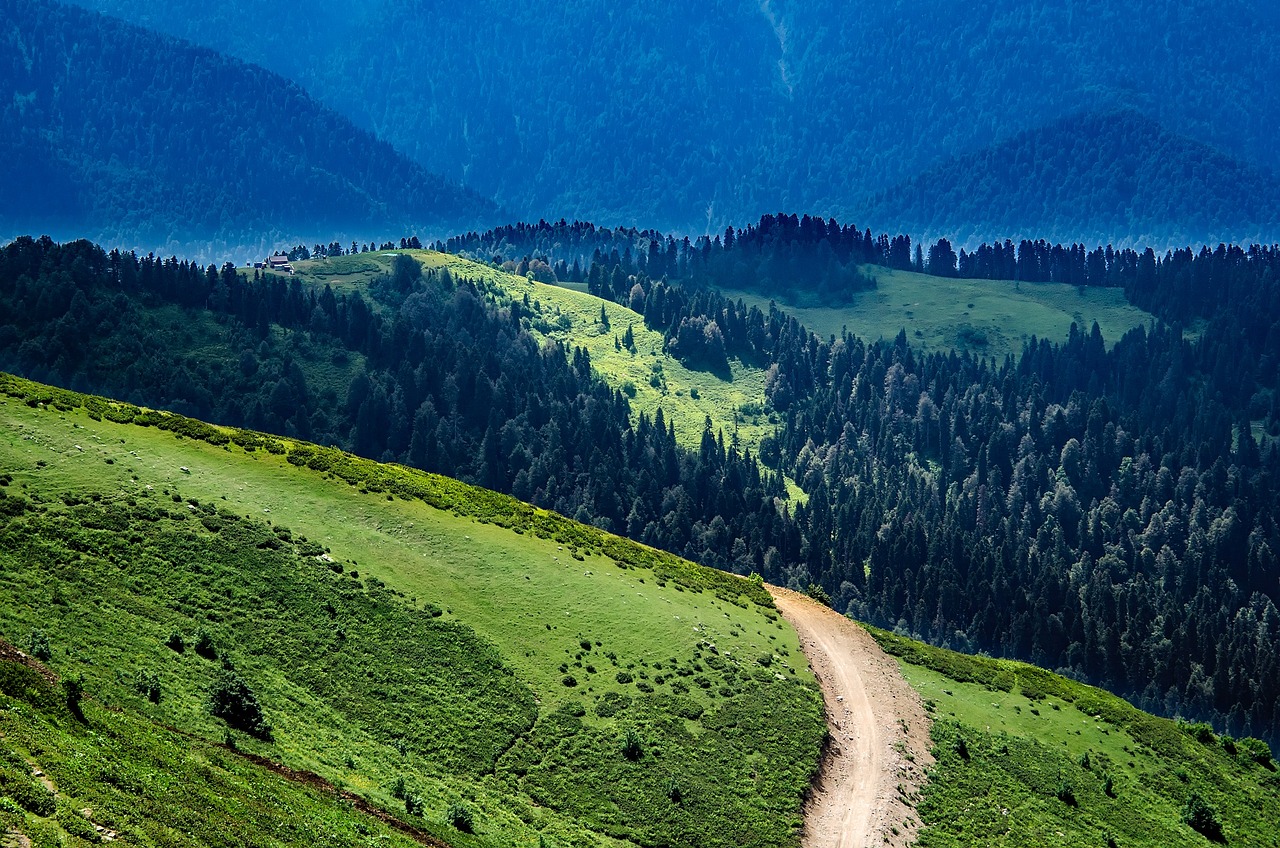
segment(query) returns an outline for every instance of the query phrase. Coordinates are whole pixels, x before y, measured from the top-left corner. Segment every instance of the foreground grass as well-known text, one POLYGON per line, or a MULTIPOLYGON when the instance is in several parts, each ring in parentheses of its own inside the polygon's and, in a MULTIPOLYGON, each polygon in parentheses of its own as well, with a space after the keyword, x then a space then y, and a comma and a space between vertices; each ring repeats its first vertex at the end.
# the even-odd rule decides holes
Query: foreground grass
POLYGON ((78 716, 69 709, 64 694, 23 664, 0 660, 0 796, 0 829, 27 836, 34 847, 96 844, 106 836, 128 845, 225 846, 256 844, 293 845, 369 845, 408 846, 419 844, 373 816, 359 813, 343 799, 270 773, 230 751, 165 730, 130 713, 105 709, 93 700, 82 700, 78 716))
MULTIPOLYGON (((793 300, 778 299, 776 304, 821 336, 840 335, 843 329, 868 340, 891 340, 904 329, 912 346, 923 352, 967 351, 1001 360, 1007 355, 1020 356, 1023 345, 1032 336, 1053 341, 1065 339, 1073 321, 1086 333, 1096 320, 1108 345, 1120 339, 1127 330, 1149 323, 1153 316, 1129 304, 1121 289, 1081 289, 1065 284, 943 278, 868 265, 865 271, 879 281, 876 289, 857 293, 849 304, 831 306, 799 295, 793 300)), ((725 289, 724 294, 767 309, 768 297, 725 289)))
POLYGON ((205 710, 208 692, 228 664, 252 687, 272 728, 270 739, 232 731, 239 747, 319 774, 457 845, 794 845, 800 806, 823 734, 818 696, 792 631, 782 626, 763 589, 455 481, 360 460, 342 453, 115 405, 6 377, 0 380, 0 466, 8 477, 0 530, 0 635, 21 645, 38 629, 49 638, 52 666, 64 676, 84 674, 86 689, 101 701, 218 742, 229 730, 205 710), (474 813, 474 835, 457 830, 447 813, 459 804, 474 813), (212 659, 191 648, 201 631, 212 638, 212 659), (621 749, 629 731, 640 746, 628 756, 621 749), (168 646, 174 633, 186 640, 183 652, 168 646), (412 814, 399 794, 423 802, 412 814))
POLYGON ((961 655, 868 628, 886 650, 896 655, 909 682, 919 691, 934 719, 935 764, 917 807, 923 829, 919 846, 1204 846, 1211 840, 1183 822, 1184 807, 1194 793, 1215 809, 1227 845, 1272 846, 1280 844, 1280 775, 1261 743, 1214 736, 1207 726, 1182 724, 1146 714, 1111 694, 1021 663, 961 655))

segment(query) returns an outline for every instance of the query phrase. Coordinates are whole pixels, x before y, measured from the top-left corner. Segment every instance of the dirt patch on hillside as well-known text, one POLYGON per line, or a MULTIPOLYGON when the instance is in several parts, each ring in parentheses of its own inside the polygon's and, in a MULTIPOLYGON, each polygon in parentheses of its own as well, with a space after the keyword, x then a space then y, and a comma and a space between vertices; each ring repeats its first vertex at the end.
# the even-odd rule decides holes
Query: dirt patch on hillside
POLYGON ((4 640, 0 638, 0 661, 16 662, 32 669, 42 676, 50 685, 56 685, 58 681, 58 676, 42 663, 4 640))
POLYGON ((768 587, 781 613, 796 631, 807 658, 822 688, 830 736, 821 769, 805 808, 804 848, 867 848, 871 846, 907 846, 913 841, 920 826, 913 807, 931 762, 930 721, 917 692, 904 680, 895 661, 881 650, 874 640, 852 621, 798 593, 772 586, 768 587))

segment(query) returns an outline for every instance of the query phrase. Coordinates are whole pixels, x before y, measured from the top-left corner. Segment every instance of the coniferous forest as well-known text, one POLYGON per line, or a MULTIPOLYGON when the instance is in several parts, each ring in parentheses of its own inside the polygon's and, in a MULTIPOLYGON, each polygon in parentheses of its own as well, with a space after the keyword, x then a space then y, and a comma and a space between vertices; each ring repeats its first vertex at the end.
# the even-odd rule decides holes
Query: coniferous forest
POLYGON ((713 566, 793 585, 821 584, 843 611, 953 648, 1023 658, 1114 689, 1152 710, 1213 720, 1234 732, 1277 740, 1280 624, 1276 603, 1280 413, 1275 382, 1280 256, 1273 247, 1173 253, 1087 252, 1054 245, 984 246, 958 261, 971 273, 990 258, 1031 279, 1082 273, 1086 284, 1117 285, 1161 319, 1116 341, 1077 326, 1065 341, 1033 340, 1019 358, 996 362, 956 354, 921 356, 905 340, 819 339, 782 313, 743 307, 703 285, 719 262, 835 257, 887 249, 908 256, 907 241, 781 216, 733 236, 669 254, 655 239, 641 266, 597 256, 585 275, 606 296, 625 300, 665 334, 673 353, 709 370, 720 356, 768 365, 767 398, 782 422, 755 458, 707 430, 697 451, 681 447, 663 418, 631 420, 626 398, 594 377, 586 352, 537 345, 529 334, 530 306, 503 300, 483 283, 420 270, 407 259, 364 297, 304 289, 275 275, 245 281, 235 270, 105 252, 89 244, 22 239, 5 249, 0 267, 7 324, 0 328, 0 367, 63 385, 326 443, 474 481, 713 566), (207 315, 235 359, 199 355, 163 318, 165 308, 207 315), (686 349, 687 328, 714 324, 723 347, 686 349), (786 499, 778 472, 788 473, 808 494, 805 504, 786 499), (1195 319, 1204 327, 1193 339, 1178 329, 1195 319))

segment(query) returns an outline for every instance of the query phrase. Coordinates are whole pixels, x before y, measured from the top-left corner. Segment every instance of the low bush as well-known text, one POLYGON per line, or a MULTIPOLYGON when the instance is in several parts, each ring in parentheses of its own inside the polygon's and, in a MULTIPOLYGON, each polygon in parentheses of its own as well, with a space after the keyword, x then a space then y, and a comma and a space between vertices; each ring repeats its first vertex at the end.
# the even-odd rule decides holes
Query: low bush
POLYGON ((445 820, 455 829, 465 833, 472 833, 474 829, 474 819, 473 814, 467 806, 460 802, 453 802, 446 811, 445 820))
POLYGON ((1210 840, 1220 842, 1224 841, 1222 827, 1216 810, 1197 793, 1192 791, 1182 809, 1182 818, 1183 822, 1210 840))
POLYGON ((271 735, 271 727, 266 721, 255 694, 245 681, 233 670, 224 669, 219 674, 209 693, 208 708, 211 715, 226 722, 230 726, 261 739, 269 739, 271 735))
POLYGON ((48 662, 52 656, 52 652, 50 642, 47 635, 39 629, 35 629, 31 633, 28 640, 28 653, 37 660, 48 662))
POLYGON ((623 735, 621 742, 621 752, 626 759, 634 762, 639 760, 643 755, 643 743, 640 736, 634 728, 628 728, 623 735))

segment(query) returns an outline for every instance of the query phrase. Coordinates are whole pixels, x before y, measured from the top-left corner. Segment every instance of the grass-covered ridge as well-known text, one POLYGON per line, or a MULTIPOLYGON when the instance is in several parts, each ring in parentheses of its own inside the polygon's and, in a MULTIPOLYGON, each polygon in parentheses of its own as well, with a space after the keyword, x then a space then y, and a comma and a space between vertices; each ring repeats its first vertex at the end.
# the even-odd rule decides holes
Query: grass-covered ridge
POLYGON ((52 669, 83 684, 94 701, 217 743, 230 734, 239 749, 315 773, 453 845, 795 845, 800 801, 816 762, 824 730, 817 694, 793 633, 779 621, 765 592, 749 581, 697 567, 490 492, 302 443, 231 430, 4 377, 0 381, 0 635, 23 647, 47 640, 52 669), (210 710, 233 678, 243 682, 260 708, 260 721, 210 710))
POLYGON ((1191 725, 1152 716, 1109 693, 1023 663, 960 654, 868 627, 882 647, 900 660, 906 678, 918 689, 934 719, 935 766, 917 807, 923 825, 920 846, 1006 845, 1011 846, 1196 846, 1219 840, 1231 845, 1268 846, 1280 845, 1280 774, 1264 742, 1216 736, 1207 725, 1191 725))
MULTIPOLYGON (((1086 333, 1096 320, 1108 345, 1115 342, 1128 330, 1151 322, 1152 316, 1127 302, 1121 288, 1079 288, 1064 284, 946 278, 870 265, 864 270, 878 281, 874 289, 855 293, 848 304, 830 306, 798 292, 794 298, 776 298, 777 307, 790 313, 821 337, 838 336, 845 330, 867 340, 892 339, 903 329, 913 348, 925 353, 955 351, 1003 359, 1006 354, 1020 355, 1024 343, 1032 337, 1058 342, 1066 338, 1073 321, 1086 333)), ((768 298, 747 292, 725 291, 725 295, 767 308, 768 298)))
POLYGON ((735 437, 741 446, 757 454, 760 440, 775 429, 765 402, 765 370, 731 359, 729 379, 707 371, 691 369, 664 352, 663 333, 647 328, 641 315, 624 306, 566 286, 546 284, 457 256, 424 249, 360 254, 303 261, 293 265, 304 283, 331 286, 335 292, 364 291, 377 276, 390 273, 395 255, 403 253, 413 256, 427 270, 447 269, 452 275, 476 281, 483 293, 499 302, 521 301, 531 311, 533 331, 539 336, 586 349, 597 372, 609 385, 626 392, 634 412, 652 415, 661 407, 682 445, 697 448, 709 417, 712 429, 735 437), (631 349, 620 345, 629 328, 634 340, 631 349), (608 324, 600 320, 602 308, 608 324))

